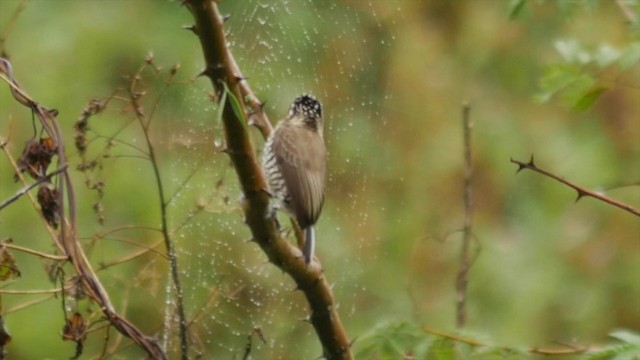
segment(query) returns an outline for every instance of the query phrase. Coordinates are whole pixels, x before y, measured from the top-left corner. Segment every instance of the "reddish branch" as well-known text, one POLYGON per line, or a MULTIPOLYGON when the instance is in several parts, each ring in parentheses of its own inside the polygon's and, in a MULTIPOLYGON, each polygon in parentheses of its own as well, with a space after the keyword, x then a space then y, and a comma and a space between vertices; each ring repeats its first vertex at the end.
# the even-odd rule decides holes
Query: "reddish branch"
POLYGON ((310 266, 306 265, 298 248, 283 238, 274 221, 271 217, 266 216, 270 198, 265 191, 267 184, 247 131, 246 114, 238 114, 233 109, 231 96, 222 96, 226 86, 241 103, 252 108, 251 112, 258 112, 258 118, 253 114, 255 122, 265 137, 270 131, 270 125, 260 106, 257 110, 255 105, 261 103, 247 93, 249 88, 227 46, 223 25, 224 19, 220 14, 216 5, 210 0, 183 0, 195 19, 195 25, 191 28, 199 38, 205 59, 206 67, 202 74, 210 79, 219 99, 227 98, 223 106, 222 119, 227 147, 226 151, 233 163, 244 195, 243 207, 247 224, 255 241, 265 253, 270 261, 291 276, 305 296, 309 305, 311 313, 309 320, 314 327, 322 345, 324 354, 327 359, 353 359, 350 344, 337 311, 337 307, 329 283, 325 280, 320 262, 312 262, 310 266))
POLYGON ((99 304, 104 316, 119 332, 130 338, 148 354, 152 359, 167 359, 166 355, 155 339, 144 334, 135 326, 117 313, 106 291, 91 266, 77 238, 76 229, 76 207, 74 191, 66 160, 65 145, 57 119, 57 110, 47 108, 34 101, 20 86, 13 76, 10 61, 0 57, 0 74, 10 87, 14 99, 31 110, 42 125, 45 133, 53 140, 57 148, 58 162, 58 169, 64 169, 59 173, 62 178, 58 183, 58 199, 59 205, 58 212, 61 223, 59 237, 54 240, 73 266, 81 282, 83 289, 93 301, 99 304), (65 203, 65 194, 67 202, 65 203))
POLYGON ((535 165, 533 156, 532 154, 530 161, 527 163, 512 159, 510 161, 518 165, 517 173, 524 169, 528 169, 539 173, 551 178, 572 188, 577 191, 578 195, 576 201, 577 201, 584 197, 591 197, 629 212, 637 216, 640 216, 640 211, 629 205, 587 189, 571 182, 559 176, 540 168, 535 165))

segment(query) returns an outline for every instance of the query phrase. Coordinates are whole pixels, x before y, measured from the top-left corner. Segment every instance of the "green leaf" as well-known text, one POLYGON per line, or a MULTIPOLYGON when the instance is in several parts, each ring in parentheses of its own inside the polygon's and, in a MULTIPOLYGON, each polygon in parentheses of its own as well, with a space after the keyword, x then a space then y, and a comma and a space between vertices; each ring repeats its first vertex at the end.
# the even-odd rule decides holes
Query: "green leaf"
POLYGON ((596 62, 598 66, 602 68, 607 66, 613 63, 619 59, 621 54, 620 51, 607 44, 600 46, 594 57, 596 62))
POLYGON ((565 103, 569 106, 575 106, 580 100, 594 85, 596 81, 589 73, 583 73, 578 76, 567 86, 563 89, 562 98, 565 103))
POLYGON ((12 254, 5 248, 1 246, 0 251, 0 281, 5 281, 14 278, 18 277, 21 275, 14 258, 12 254))
POLYGON ((629 330, 615 330, 608 335, 612 337, 627 343, 634 344, 640 346, 640 334, 629 330))
POLYGON ((448 339, 438 339, 434 344, 432 350, 433 358, 440 360, 453 360, 456 358, 455 355, 454 346, 453 342, 448 339))
POLYGON ((426 337, 423 339, 414 348, 414 355, 416 359, 427 359, 427 356, 433 345, 434 341, 435 340, 431 337, 426 337))
POLYGON ((554 64, 545 67, 543 76, 539 79, 539 87, 541 91, 536 96, 536 100, 540 102, 546 102, 557 92, 573 83, 580 75, 580 69, 577 65, 567 64, 554 64))
POLYGON ((574 103, 573 109, 576 111, 584 111, 590 108, 595 101, 599 98, 601 94, 608 90, 610 88, 606 87, 598 86, 588 91, 582 95, 578 101, 574 103))
POLYGON ((225 91, 223 91, 221 98, 218 104, 218 110, 215 118, 216 122, 216 125, 220 125, 222 122, 222 118, 228 90, 225 83, 225 91))
POLYGON ((232 92, 231 92, 226 83, 224 83, 223 82, 225 91, 224 92, 228 98, 229 102, 231 105, 235 115, 236 115, 237 119, 240 119, 241 123, 246 131, 247 129, 247 124, 245 120, 244 119, 244 112, 242 106, 238 100, 232 92))
POLYGON ((409 354, 419 359, 425 357, 428 352, 433 341, 432 337, 424 333, 414 324, 401 322, 403 323, 390 323, 377 326, 368 333, 362 335, 357 343, 356 358, 375 359, 391 359, 404 358, 409 354))
POLYGON ((512 0, 510 4, 510 8, 509 19, 513 20, 519 17, 523 14, 523 9, 525 9, 526 5, 526 0, 512 0))
POLYGON ((637 64, 640 63, 640 42, 634 42, 625 48, 619 58, 618 63, 620 70, 624 71, 637 64))
POLYGON ((578 41, 572 39, 570 40, 557 40, 554 44, 554 46, 558 52, 564 59, 566 61, 570 63, 586 64, 592 60, 591 56, 583 47, 578 41))
POLYGON ((608 359, 606 360, 614 359, 618 359, 619 356, 630 353, 635 355, 640 351, 640 347, 633 344, 623 343, 625 344, 621 344, 608 346, 601 350, 591 353, 587 354, 585 357, 586 360, 593 360, 608 359))
POLYGON ((627 330, 615 330, 608 335, 622 342, 617 344, 607 346, 603 349, 591 353, 586 356, 586 359, 591 360, 607 359, 620 360, 626 360, 637 359, 640 352, 640 334, 627 330))
POLYGON ((515 359, 513 360, 526 358, 528 353, 522 349, 510 348, 506 348, 502 346, 487 346, 485 347, 476 347, 472 353, 472 358, 481 359, 495 359, 506 360, 515 359))

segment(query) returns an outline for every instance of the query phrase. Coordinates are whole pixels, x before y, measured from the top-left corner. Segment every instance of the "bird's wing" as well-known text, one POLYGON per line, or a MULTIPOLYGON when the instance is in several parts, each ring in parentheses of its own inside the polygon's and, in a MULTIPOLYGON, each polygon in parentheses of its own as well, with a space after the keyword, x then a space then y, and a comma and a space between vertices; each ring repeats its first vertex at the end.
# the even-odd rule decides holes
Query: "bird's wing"
POLYGON ((304 228, 315 223, 320 215, 323 206, 326 168, 326 149, 322 138, 308 129, 301 127, 284 124, 283 128, 276 131, 273 145, 277 163, 280 168, 286 186, 289 193, 289 207, 293 212, 300 226, 304 228))

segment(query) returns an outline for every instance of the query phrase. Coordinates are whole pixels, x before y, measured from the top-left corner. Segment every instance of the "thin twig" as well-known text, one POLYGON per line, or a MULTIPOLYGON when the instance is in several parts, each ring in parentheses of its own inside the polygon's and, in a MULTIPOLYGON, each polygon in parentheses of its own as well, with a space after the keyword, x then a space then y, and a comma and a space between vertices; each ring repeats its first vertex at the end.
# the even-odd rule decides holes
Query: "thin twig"
POLYGON ((176 296, 175 300, 178 314, 181 357, 184 360, 188 359, 187 323, 184 309, 183 294, 178 267, 178 260, 176 254, 175 245, 169 233, 168 217, 167 212, 168 202, 166 201, 162 179, 160 172, 160 168, 149 129, 152 120, 152 116, 158 103, 159 99, 164 93, 170 82, 167 82, 160 93, 152 110, 151 116, 146 117, 139 102, 140 97, 136 87, 144 69, 149 65, 153 66, 152 57, 153 56, 149 55, 145 64, 139 70, 137 74, 133 77, 128 90, 133 108, 142 130, 147 147, 150 162, 154 173, 160 205, 161 215, 161 228, 171 272, 171 279, 176 292, 176 296))
POLYGON ((41 184, 50 180, 54 176, 66 170, 66 166, 59 168, 52 172, 41 177, 35 182, 24 188, 20 190, 15 194, 0 204, 0 210, 1 210, 21 197, 27 193, 32 189, 41 184))
POLYGON ((162 242, 162 240, 158 240, 158 241, 151 245, 145 245, 135 241, 121 238, 107 237, 101 236, 99 239, 110 241, 115 241, 125 243, 140 248, 146 252, 151 252, 164 259, 168 259, 166 254, 156 249, 162 242))
POLYGON ((524 169, 528 169, 539 173, 566 185, 577 191, 578 195, 576 201, 577 201, 584 197, 591 197, 631 213, 637 216, 640 216, 640 211, 629 205, 587 189, 571 182, 559 176, 540 168, 535 165, 533 154, 527 163, 512 159, 510 161, 518 165, 517 173, 524 169))
POLYGON ((460 265, 457 277, 456 284, 457 295, 456 298, 456 323, 458 327, 464 327, 466 320, 466 311, 465 306, 468 281, 468 275, 471 264, 469 256, 469 249, 472 237, 472 209, 473 205, 471 184, 472 176, 472 160, 471 137, 471 130, 472 126, 469 114, 470 112, 470 105, 466 102, 463 106, 462 120, 464 139, 464 216, 463 240, 460 257, 460 265))
POLYGON ((13 13, 7 22, 5 27, 0 36, 0 53, 4 53, 4 45, 18 18, 21 12, 25 9, 27 0, 22 0, 16 7, 13 13))
POLYGON ((636 21, 637 17, 636 13, 631 9, 625 0, 616 0, 616 3, 628 21, 632 24, 636 21))
POLYGON ((188 175, 177 187, 174 191, 167 199, 167 204, 171 204, 171 203, 176 196, 180 194, 180 193, 190 181, 202 168, 202 164, 206 161, 211 161, 208 159, 202 159, 196 166, 188 175))
POLYGON ((0 243, 0 248, 4 247, 26 253, 43 258, 52 260, 61 261, 68 260, 68 256, 64 255, 58 255, 50 254, 24 247, 10 243, 6 242, 0 243))
POLYGON ((3 316, 9 314, 9 313, 13 313, 44 302, 48 301, 56 296, 56 293, 52 293, 38 299, 30 300, 32 301, 27 301, 21 300, 21 302, 12 307, 8 309, 3 309, 2 314, 3 316))
POLYGON ((28 295, 51 294, 58 293, 62 292, 67 289, 74 287, 76 285, 72 285, 65 289, 57 288, 52 289, 36 290, 8 290, 0 289, 0 294, 13 295, 28 295))
MULTIPOLYGON (((101 264, 98 270, 104 270, 111 267, 128 262, 134 259, 138 258, 147 254, 151 252, 158 253, 155 249, 151 248, 144 248, 138 251, 130 253, 118 259, 112 261, 108 263, 101 264)), ((164 258, 167 257, 163 254, 160 255, 164 258)), ((158 244, 162 243, 162 241, 159 241, 158 244)))

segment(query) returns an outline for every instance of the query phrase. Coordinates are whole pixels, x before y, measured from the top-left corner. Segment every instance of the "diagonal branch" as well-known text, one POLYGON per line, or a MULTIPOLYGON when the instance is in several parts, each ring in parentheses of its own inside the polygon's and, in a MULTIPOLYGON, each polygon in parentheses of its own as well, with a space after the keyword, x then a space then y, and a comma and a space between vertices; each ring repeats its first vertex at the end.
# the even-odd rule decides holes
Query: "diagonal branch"
POLYGON ((518 165, 517 173, 524 169, 528 169, 539 173, 551 178, 572 188, 577 191, 578 195, 576 201, 580 200, 583 197, 591 197, 629 212, 637 216, 640 216, 640 211, 629 205, 587 189, 571 182, 561 177, 536 166, 532 155, 531 159, 527 163, 512 159, 510 161, 518 165))
MULTIPOLYGON (((270 197, 266 192, 267 186, 265 178, 249 137, 246 121, 242 113, 234 110, 233 97, 244 103, 246 97, 244 93, 248 87, 245 80, 240 74, 234 59, 227 46, 223 25, 224 20, 213 1, 209 0, 182 0, 195 18, 195 26, 191 28, 199 37, 205 59, 206 67, 203 74, 210 79, 219 99, 223 98, 225 87, 230 91, 223 105, 222 119, 227 147, 226 151, 233 163, 244 195, 243 208, 247 224, 255 241, 265 253, 270 261, 291 276, 305 296, 309 305, 311 313, 309 320, 314 327, 323 348, 324 356, 328 359, 353 359, 350 343, 337 311, 337 307, 329 284, 323 274, 320 262, 312 262, 310 266, 306 265, 298 248, 291 244, 282 237, 273 218, 267 216, 270 197)), ((268 119, 261 129, 263 136, 268 134, 268 119)))
POLYGON ((637 17, 636 13, 635 13, 626 1, 622 0, 616 0, 616 3, 627 20, 630 24, 632 24, 636 21, 637 17))
POLYGON ((64 168, 60 168, 40 178, 35 182, 18 191, 18 192, 11 197, 1 203, 0 204, 0 210, 1 210, 15 201, 27 193, 32 189, 41 184, 49 181, 54 176, 66 170, 66 165, 64 168))

